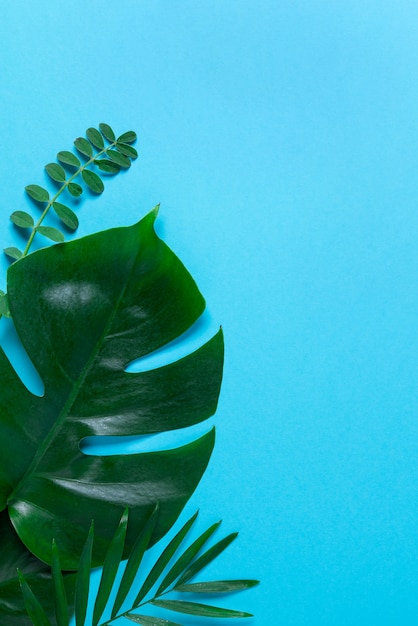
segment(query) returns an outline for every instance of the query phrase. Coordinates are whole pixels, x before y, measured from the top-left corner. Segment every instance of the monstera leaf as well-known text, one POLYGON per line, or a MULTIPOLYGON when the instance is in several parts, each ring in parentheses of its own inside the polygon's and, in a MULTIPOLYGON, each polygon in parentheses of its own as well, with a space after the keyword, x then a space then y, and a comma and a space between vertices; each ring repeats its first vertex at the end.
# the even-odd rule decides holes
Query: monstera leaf
MULTIPOLYGON (((23 597, 18 580, 17 569, 21 571, 33 591, 39 598, 50 620, 54 623, 55 608, 54 601, 54 590, 50 568, 38 560, 26 549, 17 536, 10 522, 7 513, 0 513, 0 536, 1 546, 0 569, 0 624, 6 626, 28 626, 29 622, 24 605, 23 597)), ((66 574, 64 578, 68 598, 74 597, 76 574, 66 574)))
POLYGON ((8 290, 10 310, 21 341, 44 383, 45 391, 42 398, 31 394, 21 382, 4 354, 0 350, 0 440, 3 446, 0 461, 0 510, 7 509, 14 528, 23 544, 40 560, 50 564, 52 539, 60 548, 62 569, 76 569, 90 523, 94 518, 96 538, 92 565, 100 565, 124 507, 130 508, 130 527, 127 532, 126 553, 132 548, 136 533, 158 502, 160 513, 150 544, 161 538, 173 524, 196 487, 207 465, 214 443, 213 429, 197 440, 178 448, 153 452, 108 456, 85 455, 79 447, 85 437, 97 435, 145 435, 188 427, 206 419, 215 412, 222 375, 223 345, 221 330, 197 351, 178 361, 156 369, 139 373, 126 372, 127 364, 162 347, 184 333, 202 314, 205 304, 191 276, 173 252, 156 236, 153 226, 157 213, 155 209, 134 226, 114 229, 38 251, 16 262, 8 270, 8 290))

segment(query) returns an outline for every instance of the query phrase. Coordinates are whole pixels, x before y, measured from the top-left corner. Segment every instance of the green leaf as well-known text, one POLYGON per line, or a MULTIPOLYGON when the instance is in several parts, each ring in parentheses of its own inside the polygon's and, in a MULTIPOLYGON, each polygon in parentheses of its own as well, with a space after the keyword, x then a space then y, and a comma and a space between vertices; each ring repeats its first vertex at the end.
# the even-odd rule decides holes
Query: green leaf
POLYGON ((38 185, 33 184, 25 187, 26 192, 30 197, 36 201, 41 202, 49 202, 49 192, 42 187, 38 185))
POLYGON ((104 185, 101 179, 96 173, 91 171, 85 168, 82 172, 82 177, 84 181, 88 186, 91 190, 93 192, 97 194, 101 194, 104 190, 104 185))
POLYGON ((119 172, 121 167, 112 161, 107 159, 98 159, 94 161, 95 165, 100 168, 99 169, 108 173, 115 174, 119 172))
POLYGON ((104 137, 111 143, 115 141, 115 134, 111 127, 107 124, 103 123, 100 123, 99 126, 101 132, 104 137))
POLYGON ((88 128, 86 132, 87 137, 89 141, 93 144, 93 146, 100 150, 104 148, 104 142, 102 136, 98 130, 94 128, 88 128))
POLYGON ((57 202, 53 202, 52 206, 54 210, 58 216, 67 227, 75 231, 78 228, 79 222, 77 215, 67 206, 57 202))
POLYGON ((92 625, 97 626, 108 601, 122 557, 123 552, 128 521, 128 509, 126 509, 121 519, 118 527, 109 545, 105 558, 99 587, 94 607, 92 625))
POLYGON ((66 179, 66 175, 65 171, 62 166, 56 163, 50 163, 45 166, 45 169, 47 173, 51 179, 57 182, 64 182, 66 179))
POLYGON ((70 182, 67 187, 67 188, 69 192, 72 196, 76 197, 80 196, 83 192, 83 188, 78 184, 76 183, 70 182))
POLYGON ((142 529, 137 538, 129 556, 121 582, 120 583, 111 614, 112 618, 117 614, 130 591, 140 566, 144 554, 149 545, 151 536, 154 530, 157 520, 159 507, 157 505, 142 529))
POLYGON ((216 618, 236 618, 253 617, 253 614, 203 604, 178 600, 152 600, 150 603, 161 608, 177 612, 198 616, 216 618))
POLYGON ((69 165, 77 168, 81 166, 81 163, 77 156, 72 153, 73 152, 67 151, 60 151, 57 155, 57 159, 62 163, 66 165, 69 165))
POLYGON ((55 242, 62 243, 65 239, 64 234, 56 228, 48 226, 39 226, 36 228, 36 232, 55 242))
POLYGON ((46 247, 24 257, 7 270, 9 305, 17 332, 29 357, 45 382, 45 394, 41 397, 32 395, 20 381, 0 349, 0 441, 8 441, 0 456, 0 510, 6 507, 19 537, 37 558, 50 562, 52 538, 56 539, 64 571, 76 568, 91 518, 95 519, 94 567, 102 564, 115 527, 128 503, 130 510, 130 523, 126 539, 125 558, 129 555, 137 538, 135 529, 144 525, 156 503, 160 505, 160 513, 149 545, 154 545, 172 526, 195 489, 208 463, 214 443, 213 430, 186 445, 166 450, 157 448, 154 452, 105 456, 86 454, 79 448, 88 436, 136 436, 182 429, 206 420, 216 409, 222 375, 223 343, 221 331, 196 351, 175 362, 149 371, 133 373, 125 371, 126 364, 165 346, 188 330, 204 312, 205 303, 193 279, 177 257, 157 236, 154 230, 156 209, 134 226, 113 229, 56 246, 46 247))
POLYGON ((4 317, 9 318, 11 317, 8 301, 8 295, 2 291, 0 291, 0 317, 4 317))
POLYGON ((52 561, 51 565, 54 584, 55 596, 56 614, 57 626, 69 626, 69 616, 68 605, 63 574, 62 574, 59 554, 55 540, 53 540, 52 547, 52 561))
POLYGON ((31 619, 34 626, 51 626, 51 623, 42 606, 30 588, 20 570, 18 570, 19 581, 22 591, 25 607, 28 614, 31 619))
POLYGON ((130 159, 121 153, 115 150, 108 149, 106 152, 107 156, 113 161, 123 168, 128 168, 132 165, 130 159))
POLYGON ((235 540, 239 533, 232 533, 218 542, 208 550, 204 554, 191 564, 189 568, 183 573, 178 582, 180 584, 187 582, 217 557, 235 540))
POLYGON ((130 144, 135 142, 137 138, 136 132, 132 131, 128 131, 119 136, 117 140, 117 141, 123 143, 130 144))
POLYGON ((135 614, 128 614, 124 616, 129 620, 133 622, 142 626, 181 626, 180 624, 171 621, 156 617, 152 617, 143 615, 135 614))
POLYGON ((194 522, 198 514, 197 511, 186 523, 175 536, 164 550, 151 570, 140 589, 134 602, 134 606, 137 606, 151 589, 162 573, 176 551, 186 536, 194 522))
POLYGON ((76 581, 75 596, 75 622, 76 626, 85 626, 85 621, 87 612, 90 583, 90 579, 92 563, 92 553, 94 537, 94 522, 91 522, 90 529, 85 543, 83 549, 78 567, 78 572, 76 581))
POLYGON ((4 253, 8 256, 13 259, 18 260, 22 257, 22 253, 18 248, 14 247, 8 247, 4 249, 4 253))
POLYGON ((24 228, 33 228, 34 224, 34 221, 31 215, 26 212, 22 211, 16 211, 11 214, 10 218, 13 223, 19 227, 24 228))
MULTIPOLYGON (((52 623, 55 617, 54 590, 50 568, 44 563, 36 559, 19 540, 9 519, 7 511, 2 511, 0 515, 0 540, 1 548, 0 571, 0 624, 7 626, 24 626, 29 623, 17 574, 17 568, 20 569, 32 591, 37 597, 49 619, 52 623)), ((72 598, 74 592, 75 574, 64 573, 64 582, 68 598, 72 598)), ((11 384, 11 379, 2 379, 2 390, 6 391, 5 386, 11 384)), ((7 454, 5 445, 1 453, 7 454)))
POLYGON ((75 139, 74 144, 78 152, 90 158, 93 154, 93 150, 91 145, 88 140, 82 137, 79 137, 75 139))
POLYGON ((221 522, 218 522, 214 524, 197 538, 186 550, 180 557, 169 571, 160 585, 156 593, 157 596, 167 589, 177 578, 197 555, 200 550, 219 526, 221 522))
POLYGON ((133 147, 127 144, 117 142, 119 143, 116 144, 116 148, 123 154, 132 159, 134 159, 138 157, 138 153, 136 149, 133 147))
POLYGON ((259 584, 259 580, 226 580, 224 581, 215 581, 191 583, 182 585, 176 585, 174 589, 176 592, 199 593, 212 594, 236 592, 251 588, 259 584))

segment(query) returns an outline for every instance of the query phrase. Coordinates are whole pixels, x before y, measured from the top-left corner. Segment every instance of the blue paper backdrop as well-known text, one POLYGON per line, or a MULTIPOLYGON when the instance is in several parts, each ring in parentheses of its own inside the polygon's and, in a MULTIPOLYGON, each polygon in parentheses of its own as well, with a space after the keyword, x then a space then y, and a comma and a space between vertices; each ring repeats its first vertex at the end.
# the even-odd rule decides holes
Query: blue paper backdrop
MULTIPOLYGON (((204 577, 259 577, 263 582, 257 589, 223 600, 224 605, 256 613, 249 624, 295 626, 412 626, 418 619, 417 516, 418 510, 417 319, 418 297, 418 4, 411 0, 304 0, 120 0, 116 3, 92 1, 17 0, 3 4, 0 21, 1 246, 19 244, 18 234, 8 222, 9 212, 27 207, 23 185, 44 182, 43 166, 89 126, 105 120, 120 133, 132 127, 139 133, 140 157, 130 172, 109 182, 102 198, 80 203, 80 234, 135 221, 161 201, 160 233, 192 272, 208 302, 207 332, 222 322, 226 336, 225 378, 217 417, 217 446, 209 469, 186 511, 201 510, 198 530, 224 517, 224 532, 240 529, 240 538, 204 577)), ((12 356, 15 352, 11 323, 0 321, 0 340, 12 356)), ((23 376, 32 381, 28 365, 14 356, 23 376)), ((188 624, 208 623, 189 619, 188 624)))

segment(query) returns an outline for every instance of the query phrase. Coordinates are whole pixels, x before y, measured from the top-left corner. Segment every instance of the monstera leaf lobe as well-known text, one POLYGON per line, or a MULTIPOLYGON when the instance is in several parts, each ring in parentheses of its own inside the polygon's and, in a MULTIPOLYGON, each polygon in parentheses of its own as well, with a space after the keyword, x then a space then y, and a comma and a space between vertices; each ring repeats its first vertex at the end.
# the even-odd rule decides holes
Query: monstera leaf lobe
POLYGON ((3 450, 0 460, 0 510, 7 510, 14 528, 23 544, 40 560, 50 564, 52 538, 58 544, 64 569, 75 569, 90 523, 94 519, 96 537, 93 564, 100 565, 115 527, 126 506, 131 510, 125 550, 131 550, 136 533, 158 502, 160 513, 151 544, 156 542, 169 530, 196 487, 209 461, 214 441, 214 430, 182 447, 153 452, 107 456, 86 455, 79 449, 84 437, 108 435, 146 435, 184 428, 205 420, 215 412, 222 377, 223 343, 221 331, 196 351, 174 363, 140 373, 127 372, 126 367, 131 361, 156 351, 183 334, 202 314, 205 303, 193 279, 178 258, 156 235, 153 227, 156 216, 156 209, 134 226, 113 229, 40 250, 16 262, 8 271, 8 291, 11 314, 21 341, 44 383, 45 391, 42 398, 31 394, 21 382, 1 349, 0 354, 0 438, 3 450))

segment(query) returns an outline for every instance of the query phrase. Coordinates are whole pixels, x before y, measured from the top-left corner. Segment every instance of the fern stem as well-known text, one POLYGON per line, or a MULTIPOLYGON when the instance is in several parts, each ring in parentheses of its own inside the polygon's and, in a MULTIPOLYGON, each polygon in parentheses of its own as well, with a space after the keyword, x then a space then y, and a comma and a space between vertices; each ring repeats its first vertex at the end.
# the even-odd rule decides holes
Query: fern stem
POLYGON ((145 606, 151 602, 173 591, 173 589, 169 589, 157 595, 156 595, 150 599, 140 603, 136 606, 132 607, 124 612, 114 616, 114 617, 100 623, 99 626, 108 626, 114 623, 115 621, 125 617, 130 614, 133 614, 133 612, 145 606))
POLYGON ((48 202, 40 217, 34 226, 22 254, 22 257, 27 256, 35 236, 37 232, 37 228, 40 226, 47 215, 53 204, 73 180, 83 172, 85 168, 92 164, 99 157, 106 153, 107 150, 116 146, 117 140, 115 140, 94 155, 77 169, 74 174, 67 179, 65 181, 57 192, 48 202))

